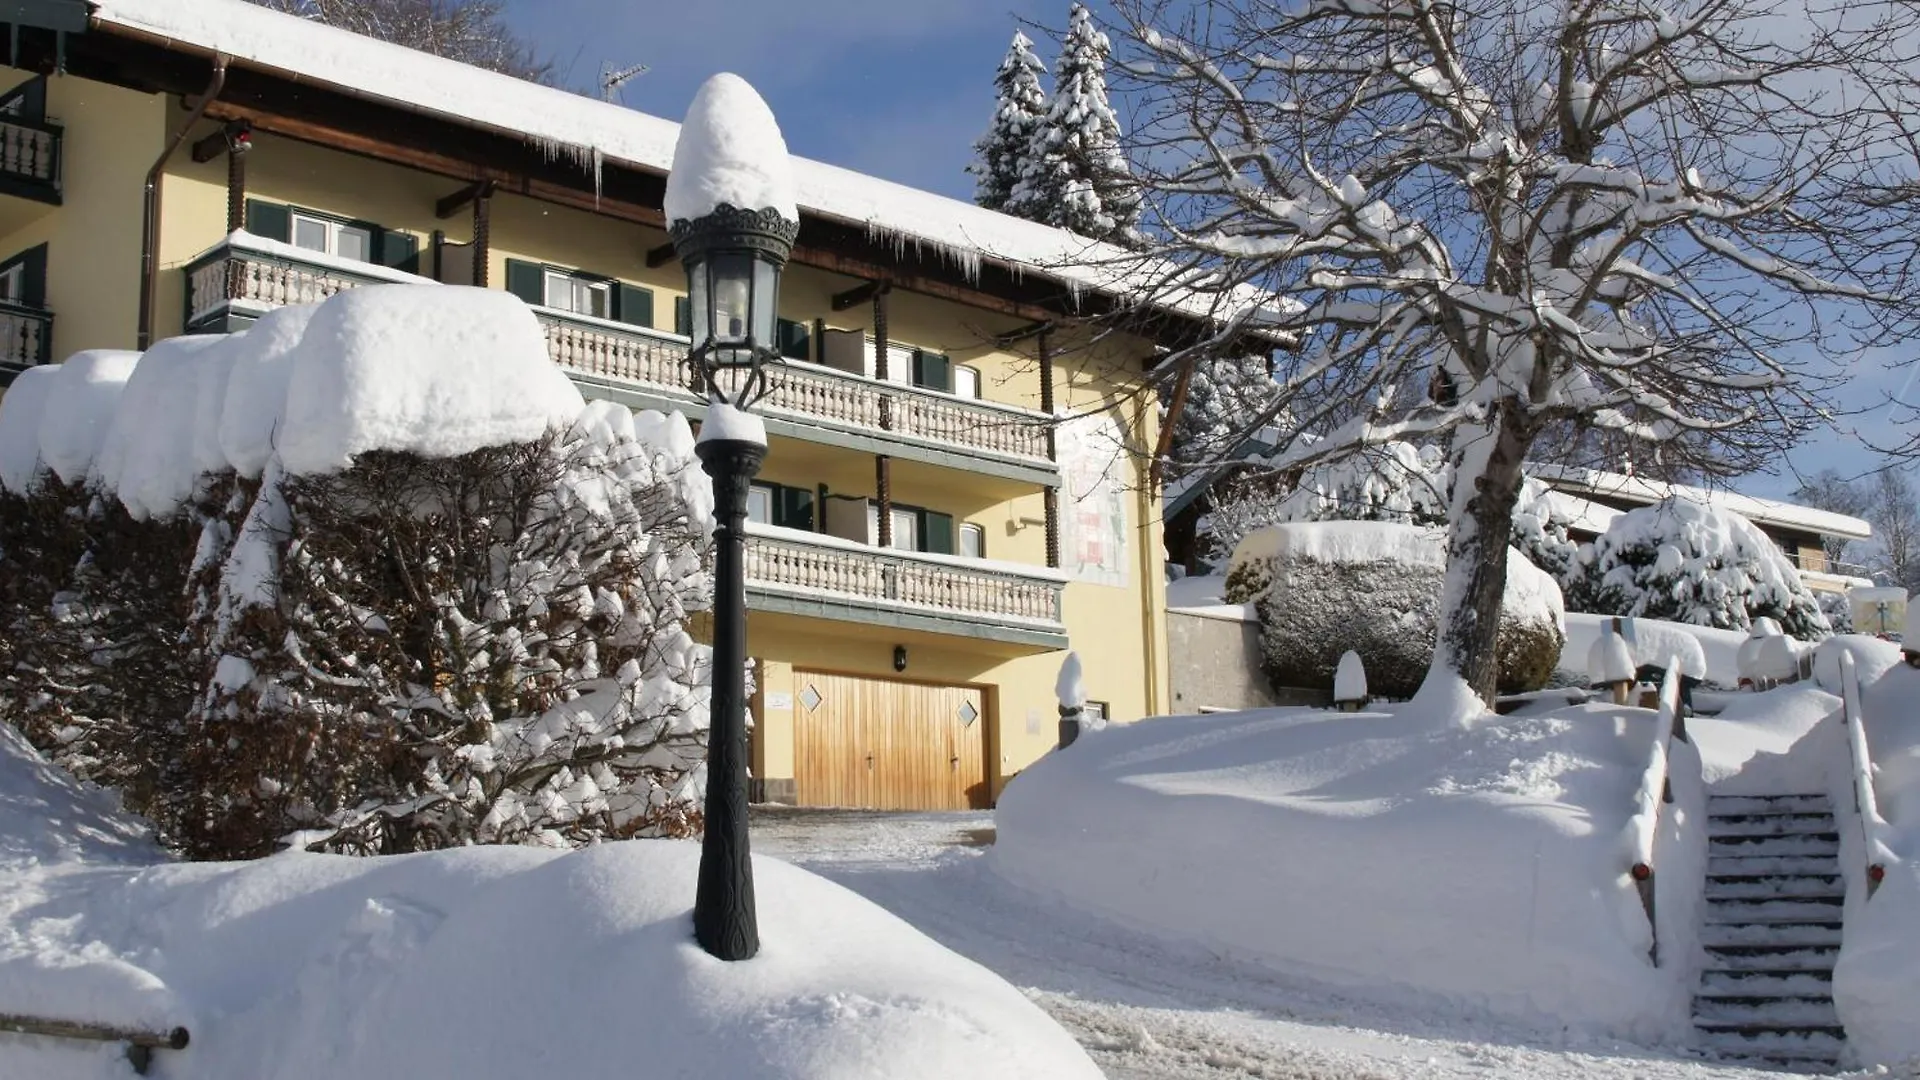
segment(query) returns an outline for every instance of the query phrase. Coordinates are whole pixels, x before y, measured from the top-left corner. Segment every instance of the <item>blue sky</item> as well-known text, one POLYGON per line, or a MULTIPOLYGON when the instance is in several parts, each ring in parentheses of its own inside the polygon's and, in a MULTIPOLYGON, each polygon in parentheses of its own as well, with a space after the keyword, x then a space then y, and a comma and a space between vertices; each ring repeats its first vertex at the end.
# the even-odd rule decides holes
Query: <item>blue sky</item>
MULTIPOLYGON (((752 82, 775 110, 791 149, 799 154, 963 199, 971 199, 973 181, 962 171, 992 112, 992 75, 1022 17, 1056 28, 1064 25, 1070 0, 696 0, 644 5, 631 0, 506 0, 509 22, 556 63, 564 84, 596 94, 602 68, 648 64, 652 69, 624 85, 622 100, 628 107, 670 118, 680 118, 700 82, 718 70, 732 70, 752 82)), ((1885 406, 1839 420, 1840 432, 1823 435, 1796 450, 1775 474, 1745 477, 1735 486, 1754 494, 1785 497, 1799 484, 1796 475, 1830 467, 1855 474, 1880 464, 1855 431, 1885 445, 1902 439, 1885 406)), ((1837 403, 1857 409, 1892 395, 1920 403, 1920 381, 1909 387, 1909 369, 1888 366, 1909 356, 1880 351, 1856 360, 1837 403)), ((1058 50, 1050 39, 1030 31, 1049 65, 1058 50)))
MULTIPOLYGON (((774 109, 791 149, 796 153, 956 197, 971 198, 972 180, 962 172, 993 111, 993 73, 1023 15, 1056 27, 1065 24, 1069 0, 691 0, 645 4, 622 0, 506 0, 509 22, 555 62, 566 86, 596 92, 604 63, 618 68, 647 63, 651 70, 624 85, 622 101, 631 108, 674 119, 682 116, 697 86, 715 71, 730 70, 752 82, 774 109)), ((1043 41, 1040 52, 1050 60, 1055 50, 1043 41)))

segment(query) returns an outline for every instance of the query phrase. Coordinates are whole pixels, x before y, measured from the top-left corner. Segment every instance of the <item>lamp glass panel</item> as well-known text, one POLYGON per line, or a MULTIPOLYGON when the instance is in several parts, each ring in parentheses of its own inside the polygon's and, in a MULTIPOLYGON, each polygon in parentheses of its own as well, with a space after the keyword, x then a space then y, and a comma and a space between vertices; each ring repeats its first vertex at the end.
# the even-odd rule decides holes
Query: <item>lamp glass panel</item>
POLYGON ((775 347, 777 339, 778 270, 773 263, 765 259, 755 258, 753 262, 753 310, 752 335, 755 343, 763 347, 775 347))

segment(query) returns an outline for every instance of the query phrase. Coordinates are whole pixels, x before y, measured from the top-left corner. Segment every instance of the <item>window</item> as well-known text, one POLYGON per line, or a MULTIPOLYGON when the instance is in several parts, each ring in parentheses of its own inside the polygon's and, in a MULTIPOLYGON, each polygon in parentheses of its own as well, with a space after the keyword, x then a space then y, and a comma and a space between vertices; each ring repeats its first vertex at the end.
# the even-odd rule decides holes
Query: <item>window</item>
POLYGON ((1088 700, 1082 706, 1082 718, 1088 720, 1098 720, 1103 721, 1109 719, 1110 706, 1107 702, 1088 700))
POLYGON ((919 513, 912 508, 892 507, 891 512, 892 525, 891 534, 891 546, 896 550, 921 551, 920 523, 921 519, 919 513))
POLYGON ((506 289, 528 304, 651 328, 653 321, 653 294, 650 290, 598 274, 510 258, 506 261, 506 289))
POLYGON ((958 555, 971 558, 984 558, 984 529, 980 525, 968 523, 959 526, 959 534, 958 555))
POLYGON ((544 275, 544 294, 545 306, 600 318, 608 318, 611 308, 611 289, 607 282, 587 279, 548 269, 544 275))
POLYGON ((811 329, 807 323, 784 319, 777 319, 778 350, 783 358, 805 362, 812 360, 812 338, 811 329))
MULTIPOLYGON (((952 516, 918 507, 894 504, 891 510, 891 549, 950 555, 954 553, 954 526, 952 516)), ((879 533, 878 503, 869 499, 867 509, 869 543, 877 544, 879 533)))
POLYGON ((750 486, 748 508, 749 520, 756 523, 806 531, 815 531, 814 503, 816 494, 810 489, 765 482, 755 482, 750 486))
POLYGON ((371 262, 373 249, 373 230, 368 227, 318 217, 294 210, 291 214, 292 242, 297 247, 358 261, 371 262))
POLYGON ((19 303, 23 301, 26 274, 24 264, 16 262, 0 270, 0 302, 19 303))
POLYGON ((0 262, 0 302, 33 307, 44 307, 46 303, 46 272, 48 245, 42 244, 0 262))
POLYGON ((981 398, 979 369, 973 367, 956 365, 952 368, 953 380, 952 392, 957 396, 974 399, 981 398))

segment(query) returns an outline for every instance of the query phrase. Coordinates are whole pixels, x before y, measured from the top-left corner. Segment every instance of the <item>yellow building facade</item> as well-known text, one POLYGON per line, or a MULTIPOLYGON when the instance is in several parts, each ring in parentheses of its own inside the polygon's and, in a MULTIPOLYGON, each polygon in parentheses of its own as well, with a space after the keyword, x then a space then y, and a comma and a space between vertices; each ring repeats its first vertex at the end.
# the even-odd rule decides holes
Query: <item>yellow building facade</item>
MULTIPOLYGON (((801 237, 781 288, 783 370, 764 405, 772 447, 754 495, 748 558, 749 652, 756 660, 753 767, 760 797, 803 804, 922 808, 988 806, 1009 778, 1056 743, 1055 677, 1069 647, 1084 658, 1088 694, 1111 719, 1134 720, 1168 709, 1159 497, 1145 468, 1160 433, 1146 374, 1152 343, 1078 329, 1089 292, 1004 258, 906 243, 916 223, 811 206, 803 194, 801 237)), ((700 417, 682 333, 685 280, 661 224, 662 163, 555 149, 481 117, 424 108, 334 70, 229 50, 216 17, 167 34, 107 6, 35 0, 13 31, 0 110, 0 370, 56 360, 84 348, 133 348, 171 334, 240 331, 265 310, 379 282, 433 280, 516 291, 546 326, 550 354, 590 396, 700 417)), ((405 53, 413 77, 491 87, 623 123, 606 105, 405 53)), ((338 32, 229 0, 173 0, 184 7, 313 40, 315 56, 339 44, 338 32)), ((916 206, 983 223, 979 208, 918 193, 916 206)))

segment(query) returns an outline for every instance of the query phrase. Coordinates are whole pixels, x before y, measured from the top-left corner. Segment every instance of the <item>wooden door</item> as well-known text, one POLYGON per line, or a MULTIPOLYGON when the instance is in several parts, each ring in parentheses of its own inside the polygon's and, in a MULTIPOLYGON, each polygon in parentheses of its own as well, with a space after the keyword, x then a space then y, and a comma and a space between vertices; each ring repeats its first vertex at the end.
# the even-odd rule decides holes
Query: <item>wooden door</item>
POLYGON ((795 671, 795 759, 796 799, 800 805, 912 810, 985 808, 990 803, 986 776, 985 703, 982 691, 971 687, 926 685, 805 671, 795 671))

